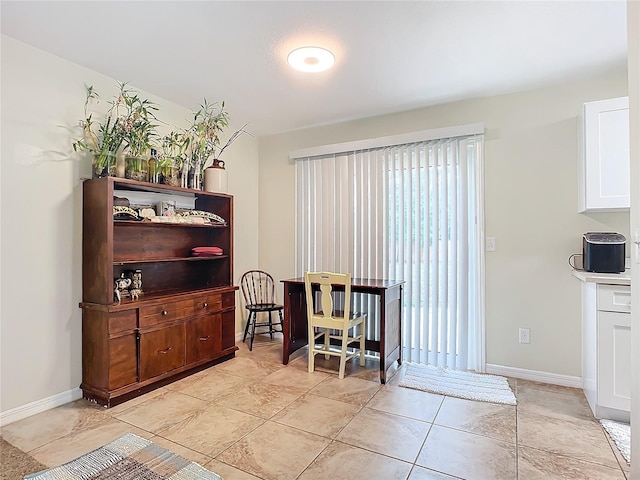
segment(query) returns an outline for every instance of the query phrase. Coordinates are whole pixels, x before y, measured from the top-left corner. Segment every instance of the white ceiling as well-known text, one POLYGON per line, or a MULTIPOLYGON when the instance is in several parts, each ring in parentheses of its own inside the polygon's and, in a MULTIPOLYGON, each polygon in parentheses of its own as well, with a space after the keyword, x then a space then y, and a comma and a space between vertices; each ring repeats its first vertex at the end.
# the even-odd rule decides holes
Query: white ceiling
POLYGON ((1 1, 1 27, 4 34, 194 110, 198 108, 204 97, 211 101, 224 100, 234 125, 250 122, 248 129, 257 136, 411 109, 451 101, 525 90, 594 74, 605 70, 626 68, 626 1, 363 1, 233 2, 205 1, 1 1), (335 53, 336 63, 332 70, 314 74, 293 71, 285 60, 289 50, 309 44, 327 47, 335 53))

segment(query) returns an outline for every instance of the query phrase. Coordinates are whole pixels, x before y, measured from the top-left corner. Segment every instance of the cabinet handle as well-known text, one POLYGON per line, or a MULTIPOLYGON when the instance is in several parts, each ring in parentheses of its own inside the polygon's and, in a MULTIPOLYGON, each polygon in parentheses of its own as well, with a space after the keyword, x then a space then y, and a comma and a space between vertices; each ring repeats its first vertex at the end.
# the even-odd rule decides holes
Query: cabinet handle
POLYGON ((172 350, 172 347, 169 347, 163 350, 158 350, 158 354, 165 354, 172 350))
POLYGON ((203 337, 199 337, 199 340, 202 341, 207 341, 210 337, 210 335, 203 337))
POLYGON ((165 310, 163 310, 162 313, 163 316, 165 316, 169 313, 165 310))
POLYGON ((208 303, 206 302, 203 303, 203 308, 207 308, 208 307, 208 303))

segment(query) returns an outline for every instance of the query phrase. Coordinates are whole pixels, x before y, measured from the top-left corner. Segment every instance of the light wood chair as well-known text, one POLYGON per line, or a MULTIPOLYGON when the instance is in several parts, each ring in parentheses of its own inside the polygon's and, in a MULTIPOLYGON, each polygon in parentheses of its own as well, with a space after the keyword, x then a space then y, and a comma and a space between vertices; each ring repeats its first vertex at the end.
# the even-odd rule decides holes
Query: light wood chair
POLYGON ((351 313, 350 308, 351 286, 351 274, 344 274, 324 272, 305 272, 305 284, 307 307, 309 349, 308 370, 311 374, 314 370, 314 356, 319 353, 324 354, 327 359, 331 356, 340 356, 339 378, 343 380, 346 361, 359 354, 361 367, 365 365, 365 324, 366 314, 351 313), (334 302, 336 291, 333 287, 340 287, 340 294, 344 288, 344 298, 342 302, 334 302), (314 308, 314 297, 319 290, 313 286, 319 284, 320 301, 318 309, 314 308), (347 354, 347 345, 358 342, 359 349, 354 347, 352 353, 347 354), (340 349, 331 348, 331 339, 340 340, 340 349), (316 341, 323 336, 325 342, 317 345, 316 341), (356 336, 355 330, 359 325, 359 332, 356 336), (336 311, 336 303, 341 309, 336 311), (353 334, 349 336, 349 331, 353 329, 353 334), (331 334, 332 330, 338 333, 331 334))

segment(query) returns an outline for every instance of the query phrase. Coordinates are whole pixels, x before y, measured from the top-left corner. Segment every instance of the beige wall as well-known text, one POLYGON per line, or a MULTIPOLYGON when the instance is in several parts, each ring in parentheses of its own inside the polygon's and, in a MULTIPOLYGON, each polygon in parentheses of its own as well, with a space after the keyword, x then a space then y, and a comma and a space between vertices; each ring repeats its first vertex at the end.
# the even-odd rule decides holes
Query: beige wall
POLYGON ((583 102, 627 95, 626 70, 601 78, 522 93, 454 103, 363 120, 260 138, 259 252, 260 266, 281 279, 293 276, 294 269, 294 163, 287 158, 290 150, 427 129, 480 122, 485 123, 485 191, 486 235, 497 237, 497 251, 486 255, 486 335, 487 363, 497 365, 579 377, 581 372, 580 307, 580 286, 567 265, 568 255, 581 251, 581 234, 587 231, 617 230, 629 237, 629 213, 577 214, 578 172, 577 118, 583 102), (531 345, 518 344, 518 327, 531 328, 531 345))
MULTIPOLYGON (((90 176, 89 164, 72 153, 71 143, 79 134, 78 121, 83 117, 84 83, 93 84, 105 102, 116 92, 116 81, 2 35, 1 132, 1 264, 0 345, 1 381, 0 404, 2 413, 56 396, 64 399, 76 393, 81 381, 81 288, 81 176, 90 176)), ((225 152, 231 194, 235 194, 235 277, 245 269, 257 265, 257 139, 244 135, 225 152)), ((195 106, 183 107, 141 91, 160 106, 160 120, 182 127, 188 126, 195 106)), ((238 332, 242 313, 238 308, 238 332)))

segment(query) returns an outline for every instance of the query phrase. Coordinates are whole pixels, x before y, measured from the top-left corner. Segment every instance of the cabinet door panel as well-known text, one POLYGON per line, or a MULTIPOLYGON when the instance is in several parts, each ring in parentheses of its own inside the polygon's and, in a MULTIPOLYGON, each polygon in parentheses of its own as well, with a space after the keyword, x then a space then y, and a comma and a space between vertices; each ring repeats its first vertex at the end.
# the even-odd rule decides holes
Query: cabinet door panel
POLYGON ((116 338, 109 339, 109 361, 110 365, 109 372, 109 389, 112 390, 137 382, 136 334, 134 333, 128 335, 116 338))
POLYGON ((182 324, 150 332, 140 334, 140 376, 141 381, 161 374, 180 367, 185 364, 185 325, 182 324))
POLYGON ((220 339, 222 335, 220 313, 212 315, 207 315, 195 318, 187 323, 187 364, 198 362, 216 356, 220 351, 220 339))
POLYGON ((598 396, 599 404, 606 407, 630 411, 631 375, 631 328, 630 319, 631 315, 626 313, 598 312, 598 396))
POLYGON ((231 310, 226 312, 222 314, 222 334, 221 349, 224 350, 231 348, 235 346, 235 310, 231 310))
POLYGON ((584 187, 585 191, 584 202, 580 211, 589 210, 628 209, 630 205, 629 157, 629 104, 628 97, 617 98, 591 102, 584 104, 584 187))

